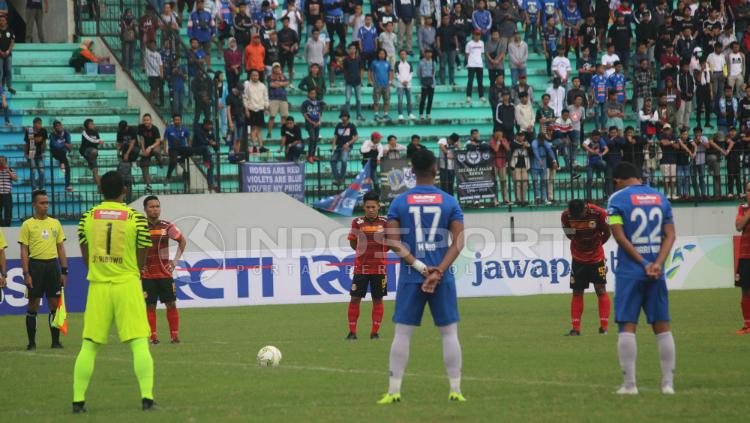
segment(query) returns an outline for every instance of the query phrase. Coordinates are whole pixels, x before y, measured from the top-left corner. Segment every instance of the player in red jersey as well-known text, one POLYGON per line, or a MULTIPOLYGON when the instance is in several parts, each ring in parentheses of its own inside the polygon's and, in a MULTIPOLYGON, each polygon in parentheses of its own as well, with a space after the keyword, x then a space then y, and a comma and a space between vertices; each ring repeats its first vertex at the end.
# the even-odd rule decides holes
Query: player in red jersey
POLYGON ((605 210, 595 205, 586 203, 582 200, 571 200, 561 217, 564 234, 571 240, 571 251, 572 257, 570 286, 573 291, 571 307, 572 328, 567 336, 579 336, 584 305, 583 293, 593 282, 598 301, 600 326, 599 333, 606 334, 608 330, 608 321, 610 313, 610 301, 606 288, 606 267, 603 246, 611 235, 609 227, 606 222, 607 215, 605 210))
POLYGON ((746 191, 746 203, 739 206, 734 228, 741 233, 738 261, 735 276, 735 286, 740 287, 742 291, 741 303, 741 307, 744 323, 743 327, 735 333, 740 334, 750 334, 750 223, 750 181, 745 185, 746 191))
POLYGON ((386 270, 387 247, 384 235, 385 227, 387 222, 385 218, 379 215, 380 204, 378 194, 371 191, 363 197, 365 216, 354 219, 348 239, 352 248, 356 251, 354 273, 350 295, 351 299, 348 308, 349 331, 346 340, 357 340, 357 321, 359 317, 361 300, 365 297, 369 286, 373 302, 371 339, 379 339, 379 330, 384 312, 383 297, 387 295, 386 270))
POLYGON ((142 281, 146 299, 148 321, 151 329, 151 344, 159 344, 156 327, 156 305, 158 300, 165 304, 167 317, 170 329, 171 343, 176 344, 180 342, 178 335, 179 315, 176 306, 176 289, 172 273, 186 246, 186 241, 179 230, 172 223, 160 219, 161 210, 159 198, 155 196, 147 196, 143 203, 152 242, 152 246, 148 248, 146 263, 142 271, 142 281), (174 259, 170 260, 169 255, 169 239, 177 241, 178 247, 174 259))

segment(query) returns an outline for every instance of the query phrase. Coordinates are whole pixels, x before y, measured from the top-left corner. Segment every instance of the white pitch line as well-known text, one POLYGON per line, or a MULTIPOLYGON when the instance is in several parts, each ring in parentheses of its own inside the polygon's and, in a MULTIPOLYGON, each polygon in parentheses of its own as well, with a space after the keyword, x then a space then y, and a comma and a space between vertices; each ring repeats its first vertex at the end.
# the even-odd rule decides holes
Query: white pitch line
MULTIPOLYGON (((481 377, 463 375, 462 381, 506 383, 520 385, 540 386, 541 385, 567 387, 576 387, 609 391, 610 390, 614 393, 617 387, 612 385, 594 384, 574 382, 565 382, 546 380, 481 377)), ((387 371, 333 368, 327 367, 290 365, 284 365, 274 369, 268 369, 271 371, 288 369, 293 370, 311 371, 331 373, 350 374, 365 374, 387 376, 387 371)), ((678 390, 679 395, 705 395, 718 394, 725 396, 741 397, 745 398, 748 394, 732 390, 697 388, 678 390)), ((5 354, 21 355, 29 357, 37 356, 50 358, 75 359, 71 356, 58 354, 19 351, 0 351, 0 355, 5 354)), ((223 367, 257 367, 257 363, 225 362, 210 361, 202 364, 223 367)), ((445 379, 444 375, 412 373, 406 372, 405 377, 413 378, 445 379)), ((132 360, 98 355, 97 360, 116 362, 131 363, 132 360)), ((194 362, 169 360, 167 364, 174 364, 187 366, 194 365, 194 362)), ((638 387, 643 392, 656 393, 660 390, 644 387, 638 387)))

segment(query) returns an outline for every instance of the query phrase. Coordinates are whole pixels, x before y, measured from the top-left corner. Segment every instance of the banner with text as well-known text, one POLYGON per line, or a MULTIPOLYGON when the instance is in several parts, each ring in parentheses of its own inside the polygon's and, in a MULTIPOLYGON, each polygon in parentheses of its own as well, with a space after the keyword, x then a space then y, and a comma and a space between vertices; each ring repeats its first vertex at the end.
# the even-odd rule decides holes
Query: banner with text
MULTIPOLYGON (((348 301, 354 255, 352 251, 338 250, 305 251, 283 250, 259 254, 234 252, 218 253, 185 253, 175 272, 177 296, 180 307, 207 307, 276 304, 295 304, 348 301)), ((547 241, 534 244, 517 242, 486 245, 481 250, 472 248, 471 237, 467 237, 467 246, 454 264, 458 296, 464 297, 526 295, 560 293, 569 293, 570 257, 568 241, 547 241)), ((732 270, 733 254, 733 238, 726 236, 702 236, 698 237, 679 237, 665 264, 665 275, 669 289, 690 289, 732 287, 734 279, 732 270)), ((0 315, 26 313, 25 289, 19 260, 8 260, 8 285, 4 290, 4 299, 0 304, 0 315)), ((83 312, 87 292, 86 271, 80 257, 70 258, 66 302, 69 312, 83 312)), ((605 247, 608 269, 608 289, 614 289, 615 282, 612 269, 617 266, 615 243, 610 241, 605 247)), ((388 260, 387 274, 388 292, 395 293, 399 270, 398 259, 391 254, 388 260)))
POLYGON ((467 150, 455 151, 455 156, 458 200, 461 202, 470 202, 497 199, 497 188, 495 180, 491 151, 467 150))
POLYGON ((304 163, 288 162, 280 162, 276 163, 246 163, 242 164, 242 192, 282 192, 302 202, 304 201, 304 163))
POLYGON ((388 203, 392 201, 398 195, 412 188, 416 185, 416 178, 412 171, 410 162, 405 159, 386 159, 381 161, 380 169, 381 191, 381 201, 388 203))

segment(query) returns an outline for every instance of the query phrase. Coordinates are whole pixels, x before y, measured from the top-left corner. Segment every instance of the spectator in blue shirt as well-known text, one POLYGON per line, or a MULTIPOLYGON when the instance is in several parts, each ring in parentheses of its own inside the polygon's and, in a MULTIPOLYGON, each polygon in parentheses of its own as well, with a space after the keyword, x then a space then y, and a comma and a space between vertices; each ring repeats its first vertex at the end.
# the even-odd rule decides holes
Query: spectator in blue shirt
POLYGON ((551 204, 548 200, 547 173, 549 168, 554 168, 556 165, 556 157, 551 147, 548 132, 542 132, 532 142, 531 146, 533 154, 531 161, 531 167, 534 187, 535 198, 537 203, 546 204, 551 204))
POLYGON ((323 0, 323 9, 327 32, 331 40, 330 51, 335 50, 333 40, 334 35, 338 35, 339 39, 339 43, 338 48, 343 50, 346 45, 347 28, 344 18, 344 13, 343 8, 346 3, 342 0, 323 0))
POLYGON ((73 148, 70 132, 63 128, 62 123, 56 119, 53 123, 53 130, 49 135, 50 151, 55 160, 57 160, 64 173, 65 181, 65 189, 69 192, 73 191, 70 180, 70 167, 67 155, 73 148))
POLYGON ((614 91, 616 95, 616 99, 618 103, 625 103, 626 99, 626 92, 625 88, 626 80, 625 76, 623 73, 623 66, 620 61, 616 61, 614 65, 615 65, 615 73, 609 76, 607 80, 607 89, 610 91, 614 91))
POLYGON ((214 16, 204 9, 204 0, 197 0, 196 9, 195 11, 191 13, 187 28, 189 37, 196 39, 199 43, 206 56, 206 63, 210 68, 211 56, 211 47, 214 39, 215 25, 214 16))
POLYGON ((174 67, 171 73, 170 84, 171 111, 173 115, 182 113, 184 107, 185 97, 185 84, 188 72, 185 65, 179 65, 174 67))
POLYGON ((308 98, 302 103, 301 108, 302 113, 305 120, 305 127, 308 133, 308 162, 312 163, 315 161, 317 152, 317 145, 319 140, 320 128, 322 120, 323 102, 317 99, 317 92, 314 88, 308 90, 308 98))
POLYGON ((386 58, 386 51, 381 48, 378 52, 377 60, 373 61, 368 72, 368 79, 373 88, 373 97, 374 119, 377 121, 391 121, 389 114, 388 116, 390 96, 390 89, 393 78, 393 70, 390 63, 386 58), (378 113, 379 108, 378 104, 381 96, 383 100, 383 114, 382 119, 378 113))
POLYGON ((487 42, 492 26, 492 16, 490 12, 486 8, 486 4, 484 0, 479 0, 477 9, 473 11, 472 16, 472 24, 474 29, 481 31, 481 37, 482 41, 487 42))
POLYGON ((377 29, 373 23, 372 16, 368 14, 365 18, 365 25, 359 29, 358 34, 359 51, 360 51, 364 60, 365 69, 369 69, 370 64, 377 56, 377 42, 378 34, 377 29))
POLYGON ((190 155, 190 133, 188 129, 182 125, 182 116, 174 113, 171 125, 166 128, 164 134, 164 138, 166 141, 166 147, 169 158, 169 164, 166 177, 167 183, 171 182, 171 177, 179 161, 185 178, 187 174, 186 169, 186 162, 190 155))
POLYGON ((596 68, 596 73, 592 78, 590 83, 592 91, 591 96, 593 100, 593 105, 595 116, 594 121, 597 126, 594 128, 602 130, 606 127, 607 116, 606 111, 606 106, 608 89, 607 78, 604 73, 604 67, 600 62, 596 68))

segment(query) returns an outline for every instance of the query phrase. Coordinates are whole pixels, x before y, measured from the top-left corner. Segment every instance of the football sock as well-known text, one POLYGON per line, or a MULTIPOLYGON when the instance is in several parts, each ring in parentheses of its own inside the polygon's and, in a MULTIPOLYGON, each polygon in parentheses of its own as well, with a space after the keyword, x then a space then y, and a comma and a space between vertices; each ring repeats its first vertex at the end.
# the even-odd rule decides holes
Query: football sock
POLYGON ((57 328, 53 327, 52 323, 53 323, 55 316, 56 312, 50 312, 48 316, 50 331, 51 335, 52 343, 56 344, 60 342, 60 330, 57 328))
POLYGON ((634 333, 624 332, 620 332, 618 336, 618 356, 624 379, 624 385, 629 388, 636 387, 636 364, 637 350, 636 337, 634 333))
POLYGON ((744 321, 744 327, 750 327, 750 295, 743 295, 741 301, 741 305, 742 313, 744 321))
POLYGON ((393 394, 400 393, 402 380, 408 361, 409 357, 410 339, 417 326, 400 324, 395 324, 394 335, 389 357, 389 365, 390 373, 388 394, 393 394))
POLYGON ((78 402, 85 401, 85 395, 92 375, 94 370, 95 359, 100 345, 85 338, 82 343, 80 351, 75 362, 73 388, 74 393, 73 402, 78 402))
POLYGON ((582 295, 573 295, 571 301, 571 318, 573 329, 580 331, 581 327, 581 317, 583 313, 584 305, 584 299, 582 295))
POLYGON ((450 392, 460 393, 462 358, 462 352, 457 333, 457 324, 454 323, 449 325, 439 327, 443 346, 443 357, 445 366, 449 380, 450 388, 450 392))
POLYGON ((360 303, 350 302, 348 308, 348 314, 349 332, 356 334, 357 330, 357 323, 360 313, 360 303))
POLYGON ((382 302, 378 303, 373 303, 372 316, 372 329, 371 334, 375 334, 378 333, 381 325, 384 312, 384 306, 382 302))
POLYGON ((28 311, 26 315, 26 327, 29 344, 35 344, 35 339, 37 324, 37 312, 28 311))
POLYGON ((138 338, 129 342, 133 355, 134 370, 137 378, 141 394, 141 398, 153 399, 154 367, 152 357, 149 350, 148 340, 145 338, 138 338))
POLYGON ((168 307, 166 312, 167 316, 168 323, 169 325, 171 338, 173 339, 178 337, 179 321, 179 313, 177 308, 175 307, 170 308, 168 307))
POLYGON ((156 339, 157 337, 157 323, 156 310, 154 309, 147 308, 147 317, 151 332, 151 339, 156 339))
POLYGON ((603 294, 598 296, 598 309, 599 313, 600 327, 606 330, 608 329, 608 323, 610 315, 610 307, 611 309, 610 299, 608 293, 604 292, 603 294))
POLYGON ((662 370, 662 386, 673 384, 673 380, 676 360, 675 345, 671 331, 661 333, 657 334, 657 343, 659 354, 661 370, 662 370))

